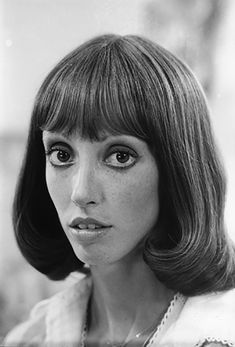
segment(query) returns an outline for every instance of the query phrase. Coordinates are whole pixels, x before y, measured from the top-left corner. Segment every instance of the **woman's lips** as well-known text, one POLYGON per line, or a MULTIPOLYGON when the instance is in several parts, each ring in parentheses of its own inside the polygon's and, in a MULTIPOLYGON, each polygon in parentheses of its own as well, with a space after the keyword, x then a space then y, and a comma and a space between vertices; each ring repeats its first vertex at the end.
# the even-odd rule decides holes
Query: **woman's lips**
POLYGON ((78 241, 78 242, 85 243, 89 243, 97 241, 100 238, 107 234, 110 229, 112 226, 102 222, 96 219, 88 217, 86 218, 79 218, 81 217, 73 219, 69 226, 72 234, 75 236, 78 241))
POLYGON ((93 218, 87 217, 88 218, 84 218, 78 217, 80 218, 74 218, 70 224, 70 227, 74 228, 85 229, 89 229, 94 230, 94 229, 110 227, 111 226, 98 220, 93 218))
POLYGON ((74 227, 70 229, 72 234, 77 240, 78 242, 85 243, 90 243, 98 241, 98 240, 104 236, 110 231, 111 227, 112 226, 108 227, 101 227, 93 229, 87 229, 89 228, 81 229, 77 227, 74 227))

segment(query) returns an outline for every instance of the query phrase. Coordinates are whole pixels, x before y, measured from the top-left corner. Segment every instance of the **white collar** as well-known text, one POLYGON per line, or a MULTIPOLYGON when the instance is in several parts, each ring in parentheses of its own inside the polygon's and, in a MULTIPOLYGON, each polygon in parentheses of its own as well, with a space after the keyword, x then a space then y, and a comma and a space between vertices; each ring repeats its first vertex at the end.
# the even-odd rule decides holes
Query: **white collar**
POLYGON ((53 297, 50 301, 47 312, 46 319, 46 345, 52 343, 55 345, 61 345, 61 341, 66 341, 66 345, 70 345, 81 340, 81 335, 86 315, 86 310, 91 291, 92 284, 90 276, 86 276, 73 285, 69 288, 61 292, 53 297))
MULTIPOLYGON (((215 338, 219 341, 228 340, 235 341, 234 323, 235 321, 235 289, 220 293, 215 293, 187 298, 180 294, 176 294, 155 333, 148 344, 153 346, 182 346, 183 341, 185 346, 194 346, 199 341, 207 337, 215 338)), ((88 301, 92 290, 92 281, 91 276, 83 276, 80 280, 69 288, 61 292, 50 299, 47 309, 46 320, 46 345, 55 345, 72 346, 80 342, 85 321, 88 301)))

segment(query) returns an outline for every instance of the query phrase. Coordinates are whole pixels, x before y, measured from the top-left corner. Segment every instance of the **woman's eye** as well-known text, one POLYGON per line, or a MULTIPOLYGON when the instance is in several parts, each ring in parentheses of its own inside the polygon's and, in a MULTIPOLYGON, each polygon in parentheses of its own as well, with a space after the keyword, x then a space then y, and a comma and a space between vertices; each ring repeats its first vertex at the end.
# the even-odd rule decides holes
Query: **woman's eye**
POLYGON ((105 162, 110 166, 121 168, 126 168, 131 166, 136 162, 137 158, 137 154, 132 151, 126 150, 116 150, 116 151, 112 153, 106 158, 105 162))
POLYGON ((50 150, 46 152, 47 157, 49 158, 49 162, 54 166, 64 166, 70 164, 72 161, 71 155, 67 150, 59 148, 51 148, 50 150))

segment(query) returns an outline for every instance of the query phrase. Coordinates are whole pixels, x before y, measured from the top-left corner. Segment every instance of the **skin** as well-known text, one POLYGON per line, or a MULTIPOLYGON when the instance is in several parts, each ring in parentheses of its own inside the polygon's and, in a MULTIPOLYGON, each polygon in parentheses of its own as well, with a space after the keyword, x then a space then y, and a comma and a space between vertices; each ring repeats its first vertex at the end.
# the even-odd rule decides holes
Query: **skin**
POLYGON ((140 244, 156 223, 159 209, 158 194, 158 169, 155 161, 144 142, 132 136, 109 136, 105 141, 95 142, 85 141, 74 135, 68 139, 59 134, 44 132, 43 137, 46 150, 51 152, 47 155, 46 179, 49 192, 57 211, 63 228, 78 258, 84 262, 93 265, 113 263, 121 260, 131 252, 136 257, 135 251, 137 244, 141 253, 140 244), (81 243, 71 231, 70 224, 76 217, 92 217, 112 227, 108 233, 94 242, 81 243), (118 160, 120 154, 127 156, 125 160, 118 160), (58 158, 58 153, 63 156, 58 158), (118 155, 118 150, 122 152, 118 155))
POLYGON ((67 137, 61 134, 43 131, 43 139, 46 155, 46 180, 49 193, 57 211, 61 224, 76 255, 80 260, 90 265, 93 281, 93 291, 91 301, 91 320, 86 344, 89 346, 91 341, 96 341, 96 346, 102 345, 106 340, 122 342, 133 338, 137 332, 142 331, 158 320, 166 309, 173 294, 162 285, 150 269, 144 262, 142 257, 144 240, 155 228, 159 212, 158 183, 159 175, 157 165, 145 142, 135 137, 127 135, 112 136, 108 134, 99 141, 93 142, 82 138, 77 134, 67 137), (73 219, 91 217, 110 226, 105 233, 95 240, 82 242, 70 226, 73 219))

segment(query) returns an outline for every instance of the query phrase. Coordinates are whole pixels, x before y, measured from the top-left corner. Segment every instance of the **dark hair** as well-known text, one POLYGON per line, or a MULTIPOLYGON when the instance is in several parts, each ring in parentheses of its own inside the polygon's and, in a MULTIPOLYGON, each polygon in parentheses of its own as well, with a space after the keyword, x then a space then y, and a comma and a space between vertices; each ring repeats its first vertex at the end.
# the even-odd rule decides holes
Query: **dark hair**
POLYGON ((99 139, 100 133, 106 131, 116 134, 129 134, 146 141, 157 162, 160 179, 159 184, 160 210, 156 234, 152 233, 146 241, 143 257, 145 261, 166 286, 187 295, 193 295, 204 292, 225 290, 235 286, 235 269, 234 250, 224 229, 224 218, 225 180, 221 166, 217 156, 213 139, 206 101, 200 86, 190 70, 179 59, 163 48, 146 39, 136 36, 104 35, 91 40, 80 46, 64 58, 49 74, 42 85, 37 95, 32 115, 26 152, 15 196, 13 212, 14 227, 17 241, 24 256, 34 267, 52 279, 64 279, 71 271, 78 270, 83 271, 83 263, 78 260, 62 229, 56 211, 48 193, 45 178, 45 155, 42 143, 42 129, 70 134, 77 129, 84 138, 99 139))

